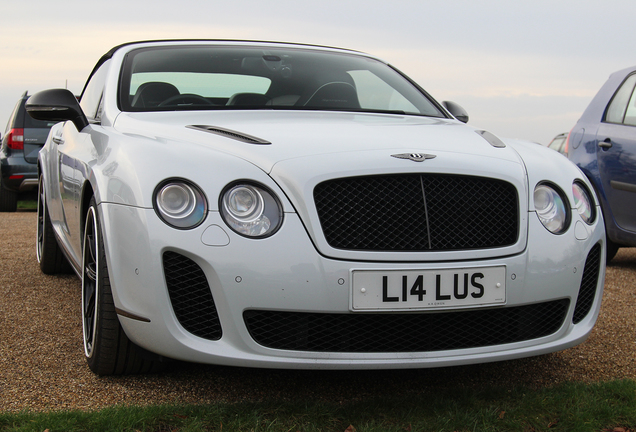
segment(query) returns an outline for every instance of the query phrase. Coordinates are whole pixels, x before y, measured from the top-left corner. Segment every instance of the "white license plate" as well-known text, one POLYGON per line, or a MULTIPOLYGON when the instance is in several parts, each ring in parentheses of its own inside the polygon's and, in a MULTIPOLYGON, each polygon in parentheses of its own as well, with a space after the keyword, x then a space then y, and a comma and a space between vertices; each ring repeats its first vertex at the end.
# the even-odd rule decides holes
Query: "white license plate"
POLYGON ((506 300, 506 273, 505 266, 477 268, 459 268, 436 270, 352 270, 352 310, 409 309, 426 309, 503 304, 506 300))

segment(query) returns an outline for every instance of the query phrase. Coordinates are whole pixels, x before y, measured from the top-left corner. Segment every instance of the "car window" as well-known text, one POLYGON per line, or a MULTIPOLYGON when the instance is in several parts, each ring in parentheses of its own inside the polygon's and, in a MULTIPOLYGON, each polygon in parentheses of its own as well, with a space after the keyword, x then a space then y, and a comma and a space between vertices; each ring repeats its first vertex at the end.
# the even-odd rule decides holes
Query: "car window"
POLYGON ((43 128, 47 129, 52 127, 57 122, 53 121, 46 121, 33 119, 32 117, 27 114, 27 115, 24 116, 24 128, 43 128))
POLYGON ((89 120, 99 121, 100 117, 100 109, 105 82, 107 73, 110 65, 110 61, 107 61, 99 67, 99 68, 90 78, 82 94, 80 101, 80 105, 84 113, 89 120))
POLYGON ((134 111, 246 109, 297 109, 394 112, 437 117, 444 117, 442 111, 422 91, 391 67, 377 60, 361 55, 318 50, 281 47, 260 48, 247 46, 177 46, 171 47, 136 49, 127 54, 121 77, 119 103, 122 111, 134 111))
POLYGON ((633 91, 627 107, 623 123, 629 125, 636 126, 636 91, 633 91))
POLYGON ((550 148, 559 152, 561 152, 567 137, 565 136, 561 136, 554 139, 553 140, 548 146, 550 148))
POLYGON ((627 78, 615 94, 608 108, 605 120, 606 122, 615 123, 623 123, 625 118, 628 104, 632 96, 636 82, 636 73, 627 78))
POLYGON ((360 104, 362 108, 382 110, 412 112, 417 111, 417 108, 395 89, 380 78, 368 70, 357 70, 348 72, 352 77, 358 91, 360 104))

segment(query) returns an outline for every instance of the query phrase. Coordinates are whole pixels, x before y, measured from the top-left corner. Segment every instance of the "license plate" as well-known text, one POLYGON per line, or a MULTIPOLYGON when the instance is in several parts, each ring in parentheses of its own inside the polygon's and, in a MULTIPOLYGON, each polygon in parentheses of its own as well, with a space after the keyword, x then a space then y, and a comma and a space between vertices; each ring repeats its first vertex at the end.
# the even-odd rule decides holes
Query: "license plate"
POLYGON ((413 309, 432 309, 453 307, 495 305, 506 303, 506 274, 505 265, 496 267, 462 268, 435 270, 386 270, 352 270, 352 310, 413 309))

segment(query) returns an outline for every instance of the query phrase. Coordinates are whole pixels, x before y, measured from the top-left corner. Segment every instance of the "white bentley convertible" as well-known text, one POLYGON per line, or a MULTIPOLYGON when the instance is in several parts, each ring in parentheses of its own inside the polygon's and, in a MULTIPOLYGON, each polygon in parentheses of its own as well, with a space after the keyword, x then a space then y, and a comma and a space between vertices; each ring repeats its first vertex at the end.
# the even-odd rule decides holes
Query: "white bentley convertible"
POLYGON ((39 189, 37 255, 42 271, 49 274, 72 269, 82 278, 82 314, 85 353, 91 370, 100 375, 154 371, 166 359, 228 365, 279 368, 419 368, 504 360, 548 353, 584 342, 598 317, 604 281, 605 249, 604 224, 595 194, 585 176, 561 155, 536 144, 502 140, 491 133, 465 125, 467 113, 453 102, 438 103, 405 75, 374 56, 340 49, 276 43, 195 40, 132 43, 118 46, 103 56, 91 73, 79 101, 68 90, 47 90, 31 96, 26 109, 34 118, 57 121, 39 157, 39 189))

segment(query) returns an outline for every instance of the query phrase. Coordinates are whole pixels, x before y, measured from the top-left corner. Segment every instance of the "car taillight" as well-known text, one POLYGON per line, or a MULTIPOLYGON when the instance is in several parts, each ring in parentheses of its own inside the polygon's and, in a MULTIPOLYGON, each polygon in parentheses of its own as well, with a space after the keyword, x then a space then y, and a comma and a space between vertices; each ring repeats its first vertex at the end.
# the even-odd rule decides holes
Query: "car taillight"
POLYGON ((7 135, 7 144, 8 148, 15 150, 24 150, 24 130, 21 128, 15 128, 11 129, 7 135))

